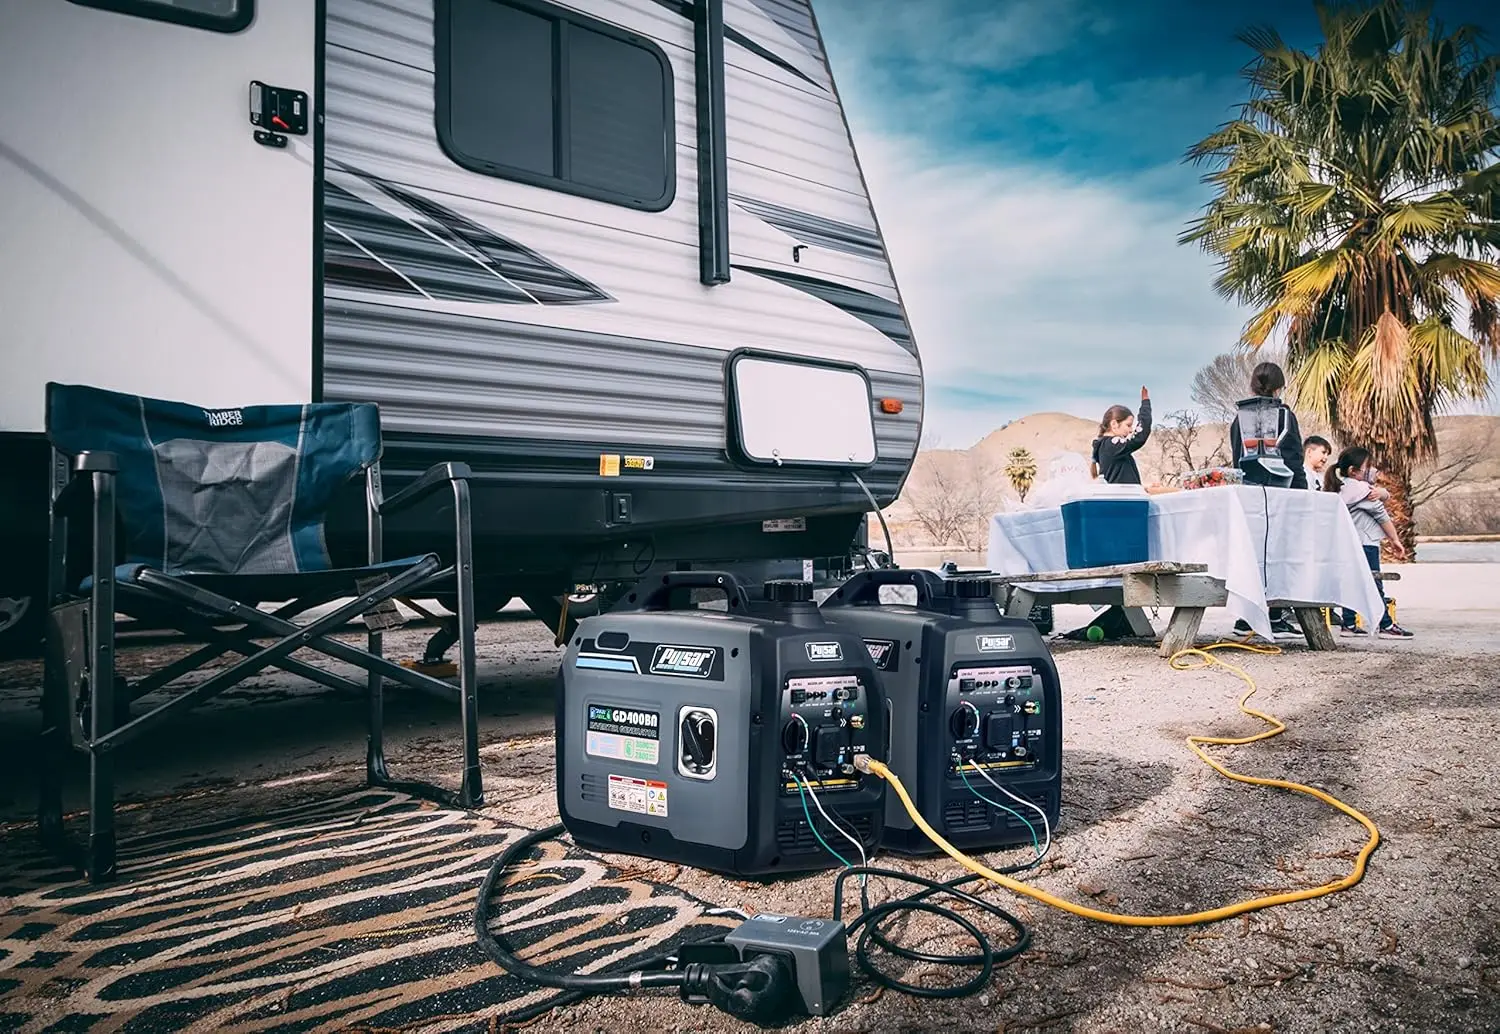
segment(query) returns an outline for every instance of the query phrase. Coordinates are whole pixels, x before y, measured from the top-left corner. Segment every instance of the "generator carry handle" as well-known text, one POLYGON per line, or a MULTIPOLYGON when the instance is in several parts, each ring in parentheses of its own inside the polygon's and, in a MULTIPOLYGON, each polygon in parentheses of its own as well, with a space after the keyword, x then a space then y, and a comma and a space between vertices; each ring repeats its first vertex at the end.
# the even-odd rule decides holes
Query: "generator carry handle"
POLYGON ((730 612, 746 612, 749 608, 749 595, 743 583, 733 573, 710 571, 684 571, 667 573, 639 583, 613 608, 612 612, 670 610, 669 597, 673 591, 681 589, 716 589, 725 592, 730 612))
POLYGON ((879 589, 888 585, 908 585, 916 587, 919 607, 929 607, 945 590, 945 580, 934 571, 919 568, 915 569, 880 569, 857 572, 823 602, 821 607, 880 605, 879 589))

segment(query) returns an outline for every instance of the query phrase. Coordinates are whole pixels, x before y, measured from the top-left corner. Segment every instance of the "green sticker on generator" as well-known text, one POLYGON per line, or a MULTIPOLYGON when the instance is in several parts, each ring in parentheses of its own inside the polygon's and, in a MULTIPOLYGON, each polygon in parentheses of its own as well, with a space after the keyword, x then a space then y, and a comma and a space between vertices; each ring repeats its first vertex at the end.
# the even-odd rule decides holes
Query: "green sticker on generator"
POLYGON ((651 711, 596 704, 587 704, 585 753, 590 756, 634 762, 645 765, 657 765, 659 758, 659 714, 651 711))

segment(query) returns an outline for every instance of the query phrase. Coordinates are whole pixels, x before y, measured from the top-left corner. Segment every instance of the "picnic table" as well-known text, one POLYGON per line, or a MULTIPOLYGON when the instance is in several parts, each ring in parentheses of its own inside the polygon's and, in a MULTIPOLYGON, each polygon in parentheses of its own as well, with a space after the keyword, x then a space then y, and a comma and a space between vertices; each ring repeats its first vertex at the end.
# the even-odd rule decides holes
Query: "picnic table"
POLYGON ((1349 514, 1336 495, 1300 490, 1228 485, 1142 497, 1148 500, 1148 564, 1102 569, 1068 570, 1060 506, 996 514, 991 520, 987 561, 996 581, 1010 586, 1015 607, 1037 602, 1118 603, 1140 635, 1155 635, 1143 611, 1146 606, 1172 607, 1175 612, 1162 648, 1195 636, 1206 607, 1222 606, 1270 640, 1270 606, 1293 608, 1315 650, 1334 646, 1322 616, 1323 607, 1349 607, 1372 629, 1385 609, 1349 514))

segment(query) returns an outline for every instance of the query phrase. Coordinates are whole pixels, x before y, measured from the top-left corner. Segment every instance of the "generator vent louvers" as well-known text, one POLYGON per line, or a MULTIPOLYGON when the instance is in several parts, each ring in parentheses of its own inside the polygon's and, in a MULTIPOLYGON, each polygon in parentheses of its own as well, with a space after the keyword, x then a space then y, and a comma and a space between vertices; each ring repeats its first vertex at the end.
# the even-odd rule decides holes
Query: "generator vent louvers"
MULTIPOLYGON (((821 851, 822 847, 805 820, 786 821, 778 825, 776 837, 778 846, 783 854, 795 855, 821 851)), ((865 815, 852 820, 844 816, 837 816, 839 823, 846 829, 851 829, 860 841, 868 845, 873 837, 871 816, 865 815)), ((824 833, 825 841, 833 836, 837 840, 829 840, 837 847, 846 847, 852 850, 851 844, 829 831, 824 833)))

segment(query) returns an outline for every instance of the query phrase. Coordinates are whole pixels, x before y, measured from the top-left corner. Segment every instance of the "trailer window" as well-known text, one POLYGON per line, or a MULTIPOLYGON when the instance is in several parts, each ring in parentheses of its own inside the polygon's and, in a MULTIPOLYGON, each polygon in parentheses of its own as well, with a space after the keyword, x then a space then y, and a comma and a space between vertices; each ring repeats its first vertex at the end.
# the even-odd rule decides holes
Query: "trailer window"
POLYGON ((437 134, 442 148, 458 165, 473 171, 649 211, 661 211, 671 204, 675 189, 672 77, 665 53, 648 39, 540 0, 440 0, 437 6, 436 57, 437 134))
POLYGON ((252 22, 254 11, 254 0, 72 0, 74 4, 215 31, 232 33, 241 31, 252 22))

